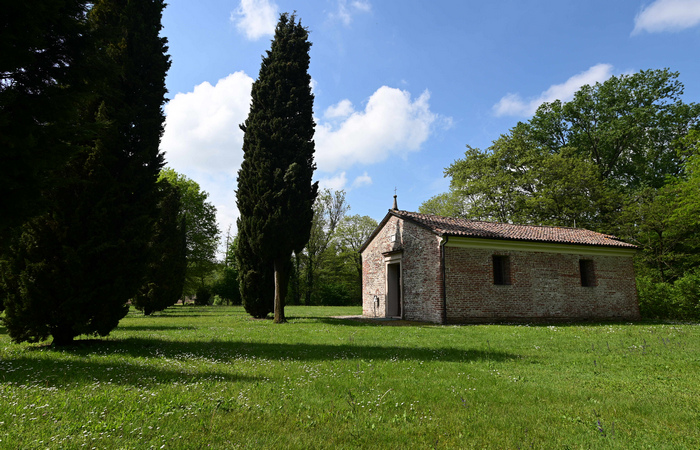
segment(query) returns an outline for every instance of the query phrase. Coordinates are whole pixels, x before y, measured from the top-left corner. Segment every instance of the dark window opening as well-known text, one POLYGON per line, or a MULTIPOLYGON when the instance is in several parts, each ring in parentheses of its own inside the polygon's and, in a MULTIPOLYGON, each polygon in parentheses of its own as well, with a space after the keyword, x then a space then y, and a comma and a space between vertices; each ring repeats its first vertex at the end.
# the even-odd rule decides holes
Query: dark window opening
POLYGON ((507 285, 511 284, 510 275, 510 261, 508 256, 500 255, 493 255, 493 265, 494 285, 507 285))
POLYGON ((581 286, 586 287, 592 287, 596 286, 595 272, 594 269, 594 262, 591 260, 580 260, 579 263, 580 268, 581 286))

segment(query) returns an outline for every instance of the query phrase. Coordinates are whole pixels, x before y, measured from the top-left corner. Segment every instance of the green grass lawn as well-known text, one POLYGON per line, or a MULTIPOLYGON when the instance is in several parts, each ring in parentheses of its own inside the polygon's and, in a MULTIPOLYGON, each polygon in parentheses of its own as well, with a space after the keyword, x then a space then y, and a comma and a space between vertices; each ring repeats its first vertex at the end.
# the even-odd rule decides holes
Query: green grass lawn
POLYGON ((12 344, 5 329, 0 326, 0 448, 336 448, 376 447, 389 448, 700 448, 700 325, 658 324, 616 324, 436 326, 423 324, 371 323, 331 319, 333 315, 360 314, 360 308, 286 307, 289 323, 277 326, 269 320, 253 320, 239 307, 177 307, 148 318, 133 310, 107 339, 82 341, 70 348, 57 350, 45 345, 12 344))

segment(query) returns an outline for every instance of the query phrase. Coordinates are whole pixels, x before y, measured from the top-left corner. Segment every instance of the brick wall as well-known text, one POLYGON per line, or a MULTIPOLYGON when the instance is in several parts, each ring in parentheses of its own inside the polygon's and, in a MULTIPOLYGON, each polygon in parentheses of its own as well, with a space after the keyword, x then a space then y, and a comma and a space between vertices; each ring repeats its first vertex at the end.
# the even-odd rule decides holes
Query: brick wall
POLYGON ((395 251, 395 259, 400 255, 402 294, 402 317, 407 320, 417 320, 435 322, 441 322, 443 314, 442 309, 442 278, 441 273, 439 239, 435 234, 410 222, 404 221, 392 216, 363 252, 363 315, 369 317, 386 317, 386 263, 384 253, 395 251), (375 295, 378 299, 378 305, 374 302, 375 295))
POLYGON ((447 247, 445 255, 448 322, 472 322, 498 320, 557 319, 639 319, 639 312, 632 257, 564 254, 517 251, 495 251, 491 250, 447 247), (510 285, 495 285, 493 279, 493 267, 492 258, 494 254, 508 255, 510 263, 510 285), (579 259, 593 260, 595 276, 595 286, 582 288, 579 269, 579 259))

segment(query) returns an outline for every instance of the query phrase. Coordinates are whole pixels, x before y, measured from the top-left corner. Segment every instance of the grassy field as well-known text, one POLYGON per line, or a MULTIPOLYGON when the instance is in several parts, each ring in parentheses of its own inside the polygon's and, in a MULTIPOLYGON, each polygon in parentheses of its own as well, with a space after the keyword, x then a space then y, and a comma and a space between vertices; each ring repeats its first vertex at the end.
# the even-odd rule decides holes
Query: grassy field
POLYGON ((371 323, 332 319, 331 315, 360 314, 360 308, 286 307, 289 323, 277 326, 269 320, 251 320, 240 307, 175 307, 149 318, 132 311, 107 339, 82 341, 71 348, 56 350, 44 345, 12 345, 4 328, 0 327, 0 448, 188 448, 471 448, 700 448, 700 325, 660 324, 615 324, 435 326, 423 324, 371 323))

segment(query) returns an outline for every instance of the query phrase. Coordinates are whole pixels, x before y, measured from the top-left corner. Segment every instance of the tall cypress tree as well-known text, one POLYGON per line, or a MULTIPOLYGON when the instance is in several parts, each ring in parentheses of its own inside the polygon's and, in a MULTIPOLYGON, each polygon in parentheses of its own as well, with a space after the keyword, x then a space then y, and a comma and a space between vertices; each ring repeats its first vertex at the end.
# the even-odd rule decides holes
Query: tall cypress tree
POLYGON ((39 341, 53 335, 55 345, 69 344, 79 334, 107 335, 128 311, 126 303, 143 283, 159 198, 156 181, 164 159, 158 148, 163 129, 163 105, 165 101, 165 74, 170 65, 165 38, 159 38, 163 0, 100 0, 95 3, 88 14, 93 46, 89 58, 91 71, 84 74, 95 95, 83 105, 80 127, 95 131, 92 139, 74 143, 81 149, 61 171, 62 184, 44 193, 51 210, 23 225, 22 235, 13 243, 11 258, 3 264, 2 275, 7 295, 5 324, 13 341, 39 341))
POLYGON ((308 240, 313 216, 313 204, 317 195, 318 184, 311 181, 315 167, 313 160, 315 148, 314 142, 313 99, 308 71, 310 43, 307 29, 286 13, 280 16, 271 48, 263 59, 259 76, 252 89, 252 102, 249 116, 241 128, 244 132, 244 158, 238 177, 237 203, 241 215, 238 221, 239 243, 237 253, 239 261, 242 297, 247 310, 265 311, 271 303, 269 297, 263 297, 270 282, 270 273, 273 273, 275 323, 284 322, 284 302, 291 263, 291 252, 300 252, 308 240))

